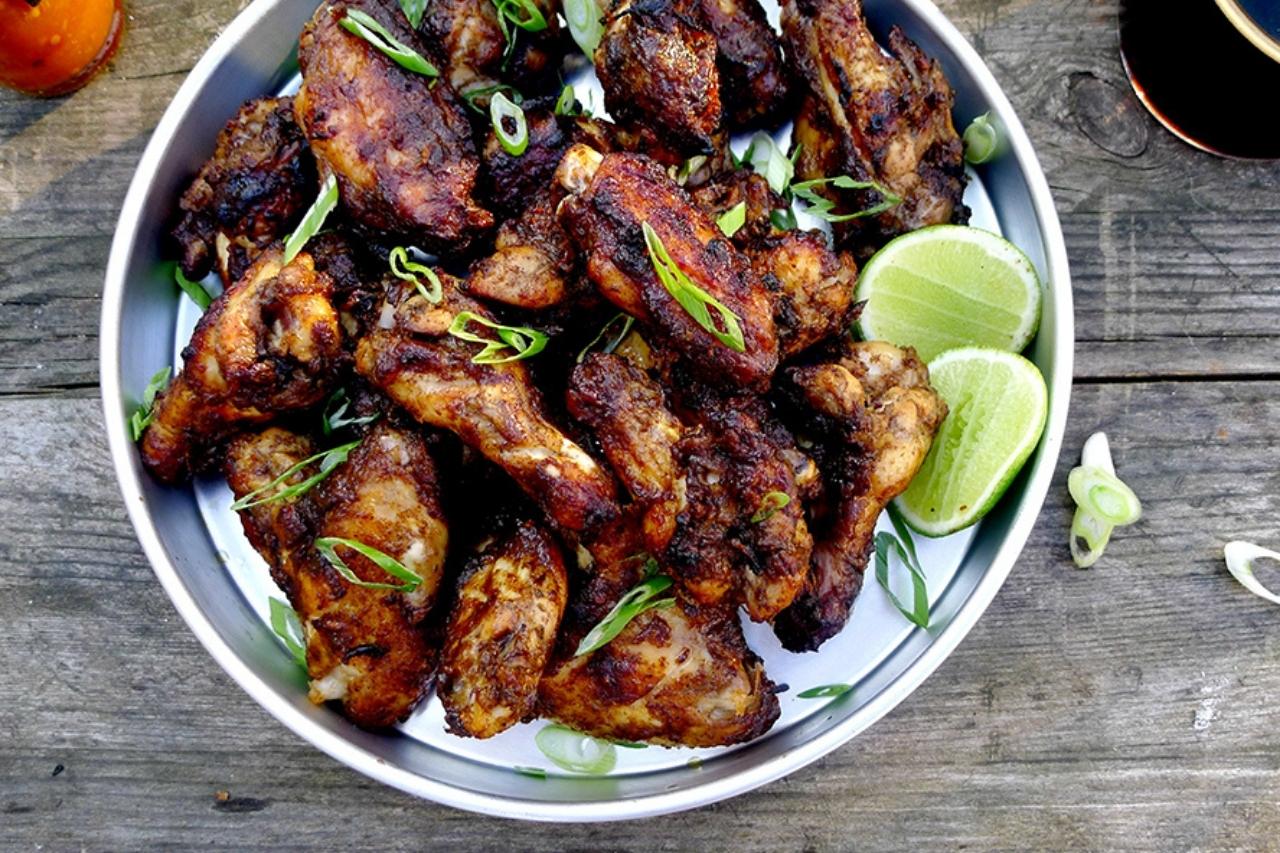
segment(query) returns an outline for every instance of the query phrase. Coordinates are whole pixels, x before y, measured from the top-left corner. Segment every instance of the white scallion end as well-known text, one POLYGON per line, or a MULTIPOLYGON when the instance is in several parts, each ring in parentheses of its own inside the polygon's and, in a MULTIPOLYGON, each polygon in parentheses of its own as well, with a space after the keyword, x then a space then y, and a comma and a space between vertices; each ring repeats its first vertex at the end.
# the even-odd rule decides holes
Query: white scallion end
POLYGON ((1280 561, 1280 553, 1243 541, 1231 541, 1224 548, 1224 556, 1228 570, 1250 592, 1273 603, 1280 604, 1280 597, 1263 586, 1254 575, 1253 563, 1256 559, 1263 558, 1280 561))

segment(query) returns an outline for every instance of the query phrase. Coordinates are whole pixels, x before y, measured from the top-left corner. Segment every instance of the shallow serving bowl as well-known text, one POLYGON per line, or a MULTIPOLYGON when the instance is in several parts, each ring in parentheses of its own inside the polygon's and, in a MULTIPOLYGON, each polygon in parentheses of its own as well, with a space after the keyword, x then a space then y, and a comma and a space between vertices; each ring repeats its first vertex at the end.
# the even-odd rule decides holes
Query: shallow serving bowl
POLYGON ((539 820, 590 821, 657 815, 721 800, 779 778, 847 742, 899 703, 942 662, 979 618, 1009 573, 1036 520, 1051 480, 1063 436, 1072 373, 1073 323, 1066 252, 1048 187, 1022 126, 992 76, 969 44, 928 0, 865 0, 868 20, 881 38, 894 22, 942 64, 957 93, 955 120, 958 128, 985 111, 1006 131, 1009 147, 1003 157, 977 170, 969 199, 977 224, 999 230, 1027 253, 1045 281, 1046 295, 1040 331, 1028 354, 1046 376, 1051 406, 1045 435, 1030 462, 996 510, 972 532, 922 544, 932 603, 932 627, 916 630, 891 609, 877 585, 868 583, 846 631, 814 655, 787 655, 758 627, 747 633, 775 682, 788 684, 782 719, 771 733, 751 744, 720 750, 624 750, 615 772, 601 778, 551 772, 545 779, 514 771, 540 762, 531 747, 534 723, 480 744, 443 735, 434 699, 404 727, 380 735, 356 729, 332 710, 309 703, 304 678, 263 617, 271 584, 260 562, 244 542, 215 482, 176 490, 157 485, 145 474, 125 425, 151 376, 173 361, 194 317, 176 292, 162 239, 184 185, 212 151, 218 131, 246 99, 282 91, 296 74, 294 55, 298 34, 317 6, 316 0, 256 0, 226 30, 191 73, 164 115, 143 157, 124 203, 108 266, 102 320, 102 387, 110 447, 128 510, 153 569, 180 613, 216 661, 257 701, 292 730, 332 756, 380 781, 439 803, 495 815, 539 820), (797 696, 804 688, 832 682, 852 684, 855 689, 834 699, 806 700, 797 696))

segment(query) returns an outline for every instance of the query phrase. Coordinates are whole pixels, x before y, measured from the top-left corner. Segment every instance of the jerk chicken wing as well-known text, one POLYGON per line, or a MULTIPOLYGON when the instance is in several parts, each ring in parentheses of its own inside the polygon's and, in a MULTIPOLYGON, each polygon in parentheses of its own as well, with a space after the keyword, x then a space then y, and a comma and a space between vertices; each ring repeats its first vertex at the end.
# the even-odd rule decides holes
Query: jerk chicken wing
MULTIPOLYGON (((320 487, 297 498, 266 501, 241 512, 247 538, 268 562, 274 580, 285 592, 303 627, 312 702, 339 701, 347 718, 366 728, 381 728, 405 718, 426 694, 438 655, 424 639, 422 624, 438 589, 447 535, 442 523, 431 460, 417 437, 380 423, 320 487), (424 581, 409 593, 358 585, 345 579, 317 550, 314 540, 320 536, 346 536, 395 557, 424 581)), ((316 452, 311 440, 274 426, 260 433, 241 434, 230 443, 224 469, 233 492, 240 498, 269 484, 316 452)), ((371 583, 399 583, 361 555, 344 551, 339 554, 357 576, 371 583)), ((292 485, 316 473, 316 462, 293 473, 283 486, 292 485)))
MULTIPOLYGON (((651 329, 660 342, 677 350, 710 382, 726 382, 738 388, 763 388, 778 363, 778 337, 767 292, 747 261, 720 229, 656 163, 641 155, 622 153, 600 155, 582 144, 569 149, 558 173, 558 181, 571 193, 560 206, 560 218, 586 260, 587 275, 607 299, 651 329), (743 351, 736 351, 697 322, 662 282, 656 271, 642 229, 647 223, 680 270, 695 285, 735 315, 743 335, 743 351)), ((711 312, 712 323, 723 324, 724 319, 711 312)))
POLYGON ((356 359, 359 372, 420 421, 449 430, 509 473, 559 527, 572 531, 590 530, 618 513, 616 486, 611 475, 548 419, 542 400, 522 361, 475 363, 481 347, 448 331, 462 311, 492 322, 492 315, 482 306, 461 293, 452 277, 443 275, 444 291, 442 302, 433 305, 411 286, 391 286, 387 295, 378 327, 359 342, 356 359))
POLYGON ((444 254, 459 254, 493 226, 493 216, 472 200, 479 164, 467 114, 451 88, 400 66, 363 39, 347 31, 340 23, 349 8, 371 15, 398 40, 429 56, 433 55, 412 30, 395 0, 332 0, 321 6, 302 34, 298 55, 304 81, 295 99, 295 111, 323 173, 336 175, 344 208, 357 224, 372 232, 406 236, 421 248, 444 254))
POLYGON ((316 181, 314 159, 295 120, 293 98, 263 98, 246 103, 221 131, 213 157, 206 163, 178 203, 182 216, 171 234, 181 247, 181 269, 189 278, 201 279, 215 267, 227 288, 240 279, 261 252, 292 229, 315 196, 316 181))
MULTIPOLYGON (((894 236, 928 225, 967 221, 968 212, 962 203, 964 184, 963 146, 950 119, 954 95, 938 63, 928 57, 896 27, 890 31, 888 52, 875 42, 863 16, 861 0, 785 0, 782 9, 782 23, 788 49, 810 90, 796 122, 794 138, 802 146, 795 173, 803 181, 847 175, 858 181, 874 181, 903 200, 881 214, 834 224, 837 242, 865 258, 894 236)), ((818 189, 836 202, 835 214, 863 211, 884 200, 877 190, 837 190, 828 185, 818 189)))
POLYGON ((875 523, 888 502, 905 489, 923 461, 948 408, 928 383, 928 370, 911 349, 902 350, 883 342, 848 343, 833 362, 787 369, 788 392, 801 407, 807 430, 817 441, 818 464, 834 504, 825 528, 817 537, 808 578, 798 599, 774 621, 774 629, 784 647, 792 651, 813 651, 841 630, 847 622, 873 548, 875 523))
POLYGON ((551 656, 568 597, 568 579, 558 544, 547 531, 528 521, 503 540, 487 547, 471 561, 460 582, 457 600, 449 617, 436 692, 444 706, 449 732, 479 738, 489 738, 534 715, 539 680, 551 656))
POLYGON ((241 280, 215 300, 199 321, 187 347, 183 350, 184 368, 156 400, 155 416, 140 440, 143 464, 163 483, 179 483, 204 464, 206 451, 240 428, 267 421, 279 413, 313 405, 329 395, 343 359, 341 325, 329 299, 333 287, 328 276, 315 272, 310 255, 301 252, 288 266, 282 266, 282 253, 277 248, 264 255, 241 280))
MULTIPOLYGON (((505 31, 498 5, 490 0, 432 0, 426 6, 419 30, 425 42, 440 46, 446 58, 444 76, 455 91, 461 94, 475 93, 506 82, 525 92, 555 76, 563 56, 560 36, 561 32, 556 13, 558 4, 542 0, 531 1, 548 26, 535 32, 506 21, 505 31), (506 32, 515 43, 511 45, 506 32)), ((528 15, 522 11, 522 20, 528 15)))

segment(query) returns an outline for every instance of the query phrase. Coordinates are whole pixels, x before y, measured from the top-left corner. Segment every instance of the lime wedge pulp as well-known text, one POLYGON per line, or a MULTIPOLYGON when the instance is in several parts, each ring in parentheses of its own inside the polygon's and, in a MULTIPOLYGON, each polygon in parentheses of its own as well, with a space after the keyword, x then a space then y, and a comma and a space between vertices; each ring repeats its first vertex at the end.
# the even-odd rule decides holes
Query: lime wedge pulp
POLYGON ((913 346, 926 363, 948 349, 964 346, 981 346, 1019 353, 1033 337, 1041 320, 1042 286, 1032 263, 1021 250, 997 234, 968 226, 940 225, 915 230, 890 241, 868 261, 857 280, 856 299, 865 303, 856 327, 862 340, 885 340, 900 347, 913 346))
POLYGON ((972 525, 995 505, 1037 445, 1047 419, 1048 401, 1045 381, 1036 366, 1020 355, 988 348, 968 347, 946 351, 928 364, 931 384, 950 408, 917 475, 895 502, 904 520, 914 529, 928 536, 944 536, 972 525))

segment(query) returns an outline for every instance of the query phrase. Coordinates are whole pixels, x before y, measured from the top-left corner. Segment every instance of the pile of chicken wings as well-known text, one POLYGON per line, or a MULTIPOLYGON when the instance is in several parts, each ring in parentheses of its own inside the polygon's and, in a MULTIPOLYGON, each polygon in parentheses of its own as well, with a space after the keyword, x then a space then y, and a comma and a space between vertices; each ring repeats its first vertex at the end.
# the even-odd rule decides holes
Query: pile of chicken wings
POLYGON ((247 103, 219 136, 215 153, 183 194, 173 238, 183 272, 194 279, 216 272, 226 288, 203 315, 139 445, 145 466, 165 484, 219 472, 243 501, 242 526, 301 620, 312 700, 336 703, 355 724, 373 729, 401 722, 434 689, 453 734, 484 738, 539 716, 601 738, 689 746, 729 745, 761 736, 779 717, 778 689, 744 639, 740 617, 771 625, 786 650, 811 651, 843 629, 863 580, 878 514, 915 474, 946 411, 914 351, 850 338, 856 264, 893 236, 927 224, 964 221, 962 149, 950 119, 953 95, 940 69, 895 27, 883 48, 868 31, 859 0, 785 0, 778 35, 755 0, 617 0, 600 10, 605 32, 592 58, 574 51, 551 0, 531 0, 548 25, 533 32, 502 19, 510 7, 494 0, 434 0, 415 30, 396 0, 327 0, 299 37, 300 91, 247 103), (794 122, 796 180, 850 176, 865 189, 816 185, 845 214, 898 198, 885 212, 835 223, 834 234, 785 228, 791 202, 729 152, 732 135, 794 122), (659 576, 672 579, 660 606, 644 610, 596 650, 577 654, 584 637, 637 585, 659 576), (406 69, 341 24, 355 9, 432 63, 436 77, 406 69), (592 61, 605 93, 606 121, 561 98, 563 70, 592 61), (322 230, 291 258, 281 246, 331 176, 341 200, 322 230), (521 99, 529 146, 517 155, 499 143, 487 105, 496 92, 521 99), (664 281, 655 247, 704 300, 701 319, 664 281), (368 553, 391 556, 418 581, 405 584, 368 553), (355 582, 316 543, 332 545, 355 582))

